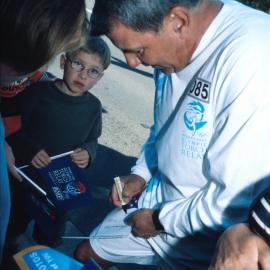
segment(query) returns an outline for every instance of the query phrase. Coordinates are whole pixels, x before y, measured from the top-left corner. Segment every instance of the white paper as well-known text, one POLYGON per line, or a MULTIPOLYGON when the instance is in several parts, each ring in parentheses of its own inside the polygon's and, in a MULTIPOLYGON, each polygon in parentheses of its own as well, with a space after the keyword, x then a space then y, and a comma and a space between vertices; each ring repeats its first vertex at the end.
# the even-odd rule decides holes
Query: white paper
POLYGON ((90 235, 90 238, 108 239, 119 238, 126 238, 130 235, 131 231, 131 226, 126 225, 123 221, 121 222, 118 221, 120 220, 106 218, 106 222, 102 222, 98 228, 90 235))

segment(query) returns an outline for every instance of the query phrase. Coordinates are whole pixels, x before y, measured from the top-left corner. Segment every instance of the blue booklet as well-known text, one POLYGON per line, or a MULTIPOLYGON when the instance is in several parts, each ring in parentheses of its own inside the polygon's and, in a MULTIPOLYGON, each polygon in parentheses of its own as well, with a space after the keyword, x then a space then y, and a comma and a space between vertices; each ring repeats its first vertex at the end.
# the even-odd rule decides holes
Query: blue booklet
POLYGON ((89 260, 85 265, 66 255, 54 249, 44 246, 37 246, 33 246, 25 249, 21 251, 13 256, 15 262, 20 270, 38 270, 42 269, 51 270, 102 270, 93 260, 89 260))
POLYGON ((34 234, 34 238, 36 242, 48 245, 56 245, 61 241, 60 237, 64 232, 64 226, 68 211, 94 203, 86 184, 87 179, 84 170, 78 167, 71 159, 70 155, 66 155, 57 158, 53 158, 51 163, 47 166, 41 169, 37 169, 31 166, 25 166, 22 168, 25 180, 24 183, 30 187, 26 197, 26 207, 29 218, 34 219, 37 226, 37 230, 42 233, 42 239, 39 234, 34 234))
POLYGON ((46 191, 48 192, 48 196, 55 205, 58 208, 65 211, 84 206, 91 202, 91 196, 89 192, 86 187, 86 175, 83 169, 79 168, 71 159, 70 154, 53 160, 49 165, 43 168, 38 170, 38 174, 39 173, 46 187, 46 191))

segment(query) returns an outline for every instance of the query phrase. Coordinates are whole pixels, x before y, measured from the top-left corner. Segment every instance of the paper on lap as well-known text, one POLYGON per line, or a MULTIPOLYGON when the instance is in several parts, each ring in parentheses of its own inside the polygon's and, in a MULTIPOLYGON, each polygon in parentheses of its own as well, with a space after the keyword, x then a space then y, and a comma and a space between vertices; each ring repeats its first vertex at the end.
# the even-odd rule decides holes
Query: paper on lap
POLYGON ((103 221, 100 225, 90 236, 90 238, 108 239, 117 238, 124 238, 129 236, 131 232, 131 227, 125 224, 123 220, 120 221, 117 217, 112 216, 110 219, 110 217, 105 220, 105 222, 103 221))

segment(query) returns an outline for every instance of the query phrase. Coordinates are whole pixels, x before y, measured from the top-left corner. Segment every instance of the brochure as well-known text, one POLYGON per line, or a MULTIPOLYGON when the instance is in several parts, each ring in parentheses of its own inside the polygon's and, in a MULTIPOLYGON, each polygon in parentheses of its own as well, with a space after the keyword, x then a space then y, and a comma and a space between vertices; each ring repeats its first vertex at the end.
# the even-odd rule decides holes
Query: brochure
POLYGON ((93 260, 90 260, 84 265, 72 258, 54 249, 44 246, 37 245, 25 249, 21 251, 13 256, 15 262, 20 270, 38 270, 42 269, 51 270, 102 270, 93 260))

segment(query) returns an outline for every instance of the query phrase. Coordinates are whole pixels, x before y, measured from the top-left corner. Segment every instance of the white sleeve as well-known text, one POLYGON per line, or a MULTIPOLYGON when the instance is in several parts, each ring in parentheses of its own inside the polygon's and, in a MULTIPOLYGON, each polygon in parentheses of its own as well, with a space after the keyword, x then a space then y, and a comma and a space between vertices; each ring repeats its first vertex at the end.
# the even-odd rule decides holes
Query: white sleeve
MULTIPOLYGON (((149 136, 142 149, 140 156, 137 161, 135 167, 134 165, 131 169, 131 173, 134 174, 141 176, 146 182, 147 184, 157 169, 158 163, 158 161, 157 154, 155 146, 156 130, 155 132, 155 123, 154 124, 151 128, 149 136)), ((160 94, 163 90, 163 84, 166 80, 166 75, 156 68, 153 75, 155 84, 155 92, 154 111, 156 110, 157 104, 158 103, 159 103, 160 94)), ((157 122, 156 121, 156 117, 154 114, 154 122, 157 122)))
POLYGON ((189 197, 174 201, 164 202, 161 206, 159 218, 167 233, 179 237, 183 237, 199 231, 207 232, 208 228, 215 229, 224 228, 247 219, 250 204, 262 190, 269 186, 270 166, 270 81, 268 72, 270 68, 269 59, 256 66, 256 57, 251 62, 246 64, 246 69, 240 68, 237 62, 227 77, 228 81, 224 80, 224 91, 217 96, 215 113, 214 131, 203 162, 203 170, 208 183, 189 197), (232 98, 231 93, 235 93, 238 88, 237 94, 232 98), (224 97, 220 101, 220 94, 224 97))
POLYGON ((155 136, 154 127, 152 127, 150 131, 150 134, 147 140, 142 149, 140 156, 137 161, 135 167, 134 165, 131 169, 131 173, 134 174, 141 176, 147 182, 151 179, 152 175, 155 171, 157 168, 157 156, 155 146, 155 136))

